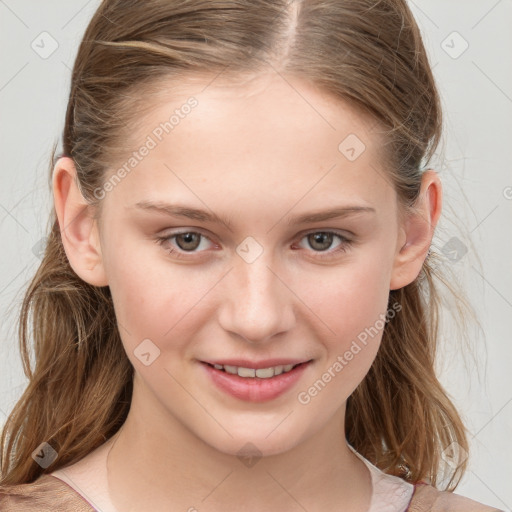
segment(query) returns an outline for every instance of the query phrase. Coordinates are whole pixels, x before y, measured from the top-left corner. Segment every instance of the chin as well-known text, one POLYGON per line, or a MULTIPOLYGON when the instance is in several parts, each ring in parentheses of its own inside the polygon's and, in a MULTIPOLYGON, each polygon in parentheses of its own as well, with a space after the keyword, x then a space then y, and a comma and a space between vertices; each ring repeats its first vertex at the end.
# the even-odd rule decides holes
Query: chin
POLYGON ((253 435, 245 430, 238 433, 228 429, 233 437, 228 439, 202 439, 208 444, 216 450, 222 453, 238 457, 243 463, 246 459, 250 461, 264 457, 283 454, 295 447, 300 441, 299 437, 296 439, 290 435, 289 430, 283 430, 280 436, 276 431, 272 432, 271 428, 264 431, 255 431, 253 435), (273 433, 269 436, 269 432, 273 433))

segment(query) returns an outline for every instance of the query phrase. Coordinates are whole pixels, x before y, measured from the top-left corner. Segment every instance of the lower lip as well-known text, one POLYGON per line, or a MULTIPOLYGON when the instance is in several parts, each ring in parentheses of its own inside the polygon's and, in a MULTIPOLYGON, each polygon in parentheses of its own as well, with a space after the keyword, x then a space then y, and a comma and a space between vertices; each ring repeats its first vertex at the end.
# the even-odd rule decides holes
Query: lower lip
POLYGON ((270 378, 247 378, 241 377, 236 374, 230 374, 222 370, 218 370, 211 366, 205 363, 201 363, 204 368, 213 382, 218 388, 234 397, 245 401, 254 402, 265 402, 276 398, 295 385, 311 362, 302 363, 290 371, 270 378))

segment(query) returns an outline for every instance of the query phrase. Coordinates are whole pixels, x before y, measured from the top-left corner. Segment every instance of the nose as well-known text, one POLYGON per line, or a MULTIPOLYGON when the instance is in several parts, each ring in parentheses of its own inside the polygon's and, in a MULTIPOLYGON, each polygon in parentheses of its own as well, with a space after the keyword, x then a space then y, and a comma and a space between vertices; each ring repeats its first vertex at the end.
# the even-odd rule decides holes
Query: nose
POLYGON ((294 300, 295 295, 287 286, 285 277, 272 268, 272 262, 266 257, 265 252, 255 261, 249 263, 235 256, 233 269, 223 281, 218 312, 218 319, 221 326, 225 331, 242 338, 246 341, 252 343, 263 343, 274 338, 278 334, 283 333, 291 329, 295 325, 294 300))

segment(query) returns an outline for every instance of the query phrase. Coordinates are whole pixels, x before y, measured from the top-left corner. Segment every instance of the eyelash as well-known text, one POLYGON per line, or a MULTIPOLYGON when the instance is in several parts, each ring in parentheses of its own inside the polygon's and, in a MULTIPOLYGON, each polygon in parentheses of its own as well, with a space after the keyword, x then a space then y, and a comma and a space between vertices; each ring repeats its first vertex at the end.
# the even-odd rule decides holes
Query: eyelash
MULTIPOLYGON (((309 235, 321 233, 324 234, 331 234, 340 239, 341 243, 336 249, 323 251, 311 251, 318 254, 314 258, 323 259, 331 258, 341 253, 345 253, 352 246, 352 241, 339 233, 334 231, 311 231, 304 234, 299 240, 299 242, 309 235)), ((165 237, 159 237, 154 241, 163 248, 163 244, 180 235, 185 234, 196 234, 209 240, 207 236, 200 232, 192 231, 181 231, 165 237)), ((174 248, 166 249, 166 251, 179 259, 190 259, 188 255, 196 254, 193 252, 188 252, 174 248)))

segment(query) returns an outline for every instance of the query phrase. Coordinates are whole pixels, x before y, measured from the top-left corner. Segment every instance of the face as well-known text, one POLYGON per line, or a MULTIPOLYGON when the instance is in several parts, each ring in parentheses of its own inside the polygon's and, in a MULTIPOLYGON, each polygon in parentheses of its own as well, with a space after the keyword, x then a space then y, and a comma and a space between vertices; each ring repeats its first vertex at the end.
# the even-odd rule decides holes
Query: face
POLYGON ((313 436, 329 424, 344 418, 345 401, 368 372, 379 347, 386 313, 394 260, 402 241, 396 194, 383 169, 381 142, 371 123, 347 105, 298 80, 285 81, 276 75, 239 86, 188 83, 166 95, 142 117, 131 142, 136 160, 121 162, 110 172, 121 177, 97 192, 103 202, 99 230, 102 263, 111 292, 125 350, 135 369, 134 406, 141 415, 149 415, 163 429, 173 424, 222 452, 235 454, 249 441, 265 455, 286 451, 313 436), (226 363, 229 367, 267 368, 302 363, 291 371, 270 378, 230 376, 229 372, 209 365, 226 363), (127 162, 126 172, 117 172, 127 162))

